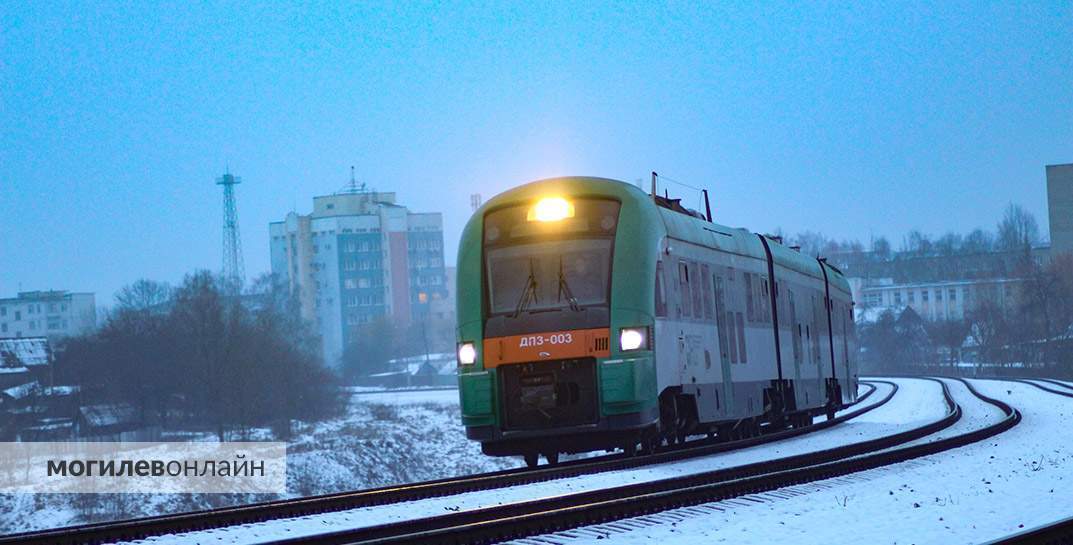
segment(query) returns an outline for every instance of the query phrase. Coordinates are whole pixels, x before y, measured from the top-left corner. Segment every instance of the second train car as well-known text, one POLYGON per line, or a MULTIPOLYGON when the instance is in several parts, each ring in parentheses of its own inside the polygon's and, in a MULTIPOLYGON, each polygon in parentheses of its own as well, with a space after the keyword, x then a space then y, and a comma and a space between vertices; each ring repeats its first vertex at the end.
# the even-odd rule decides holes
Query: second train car
POLYGON ((777 238, 719 225, 675 200, 647 193, 632 185, 603 178, 573 177, 536 181, 505 192, 490 200, 471 217, 461 237, 457 267, 458 373, 462 420, 469 438, 480 442, 485 455, 521 455, 533 466, 543 454, 553 464, 561 453, 620 448, 630 453, 701 433, 731 438, 757 434, 762 426, 805 425, 815 413, 831 413, 857 398, 857 351, 850 286, 838 268, 783 245, 777 238))

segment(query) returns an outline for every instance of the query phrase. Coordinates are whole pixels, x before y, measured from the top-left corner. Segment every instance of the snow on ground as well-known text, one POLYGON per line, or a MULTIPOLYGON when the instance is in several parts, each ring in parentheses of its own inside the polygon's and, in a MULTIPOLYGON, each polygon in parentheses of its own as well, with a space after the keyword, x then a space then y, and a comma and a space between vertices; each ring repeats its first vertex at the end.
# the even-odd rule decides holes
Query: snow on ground
POLYGON ((358 394, 362 403, 401 404, 409 404, 430 403, 455 406, 459 405, 459 393, 457 388, 431 388, 420 390, 381 390, 360 392, 358 394))
MULTIPOLYGON (((660 479, 739 465, 813 451, 878 437, 940 419, 946 414, 939 383, 916 379, 890 379, 902 387, 890 402, 852 420, 829 429, 772 444, 695 459, 630 470, 617 471, 424 500, 363 508, 192 533, 147 539, 142 543, 203 543, 210 539, 221 544, 255 543, 286 537, 293 538, 349 528, 361 527, 447 513, 563 495, 581 491, 660 479)), ((878 391, 864 403, 875 404, 889 392, 889 386, 878 384, 878 391)))
MULTIPOLYGON (((288 497, 303 496, 400 484, 503 469, 522 465, 518 459, 487 457, 481 454, 479 444, 466 439, 460 422, 457 390, 382 391, 353 393, 345 415, 322 422, 299 423, 288 443, 288 497)), ((113 494, 91 495, 49 494, 0 494, 0 534, 67 526, 84 523, 181 512, 277 499, 275 495, 223 494, 113 494)), ((199 432, 173 432, 173 440, 214 440, 211 434, 199 432)), ((270 430, 254 430, 253 439, 272 440, 270 430)))
MULTIPOLYGON (((984 394, 1007 402, 1022 411, 1023 421, 1011 430, 983 442, 904 463, 829 480, 781 489, 774 494, 761 494, 592 527, 570 531, 574 538, 543 536, 545 540, 576 545, 598 541, 602 544, 693 543, 733 543, 742 545, 789 541, 798 545, 837 543, 941 544, 985 542, 1073 515, 1069 494, 1073 478, 1073 443, 1069 439, 1068 423, 1073 415, 1073 399, 1051 394, 1020 382, 973 380, 973 384, 984 394)), ((952 391, 965 410, 970 410, 960 393, 952 391)))

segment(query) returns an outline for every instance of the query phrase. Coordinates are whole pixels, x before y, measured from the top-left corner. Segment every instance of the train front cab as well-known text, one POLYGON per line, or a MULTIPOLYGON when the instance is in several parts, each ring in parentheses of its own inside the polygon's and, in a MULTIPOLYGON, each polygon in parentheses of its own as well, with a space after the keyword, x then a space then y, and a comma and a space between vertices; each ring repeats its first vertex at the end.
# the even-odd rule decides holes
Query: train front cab
POLYGON ((462 417, 469 438, 482 442, 482 450, 489 455, 524 455, 531 460, 536 452, 554 460, 558 454, 633 446, 658 430, 659 413, 651 342, 655 252, 639 251, 639 247, 657 240, 645 194, 625 184, 595 179, 568 179, 536 182, 491 200, 467 225, 460 248, 458 277, 460 354, 459 377, 462 417), (557 199, 559 218, 541 222, 541 208, 549 198, 557 199))

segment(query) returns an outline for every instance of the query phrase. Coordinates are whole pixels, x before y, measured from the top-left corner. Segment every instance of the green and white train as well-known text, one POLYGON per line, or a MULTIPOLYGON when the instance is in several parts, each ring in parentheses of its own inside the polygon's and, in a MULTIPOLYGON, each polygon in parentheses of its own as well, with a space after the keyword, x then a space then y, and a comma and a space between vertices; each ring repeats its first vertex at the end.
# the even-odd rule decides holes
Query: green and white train
POLYGON ((462 418, 469 438, 479 441, 487 455, 522 455, 533 466, 541 453, 553 464, 561 453, 620 448, 630 453, 699 433, 734 438, 757 434, 762 426, 806 425, 814 414, 831 413, 857 397, 857 351, 850 286, 837 268, 781 244, 778 239, 720 225, 668 198, 648 194, 631 184, 602 178, 572 177, 536 181, 497 195, 475 213, 463 231, 457 264, 458 370, 462 418))

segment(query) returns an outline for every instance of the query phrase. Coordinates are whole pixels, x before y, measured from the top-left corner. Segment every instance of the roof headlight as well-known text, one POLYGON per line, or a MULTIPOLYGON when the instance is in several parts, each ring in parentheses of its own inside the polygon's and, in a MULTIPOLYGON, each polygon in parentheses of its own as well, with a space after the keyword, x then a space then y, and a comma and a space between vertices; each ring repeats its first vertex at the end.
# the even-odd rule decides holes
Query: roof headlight
POLYGON ((574 217, 575 211, 573 203, 561 197, 547 197, 541 199, 529 209, 527 216, 527 221, 548 222, 555 222, 574 217))

